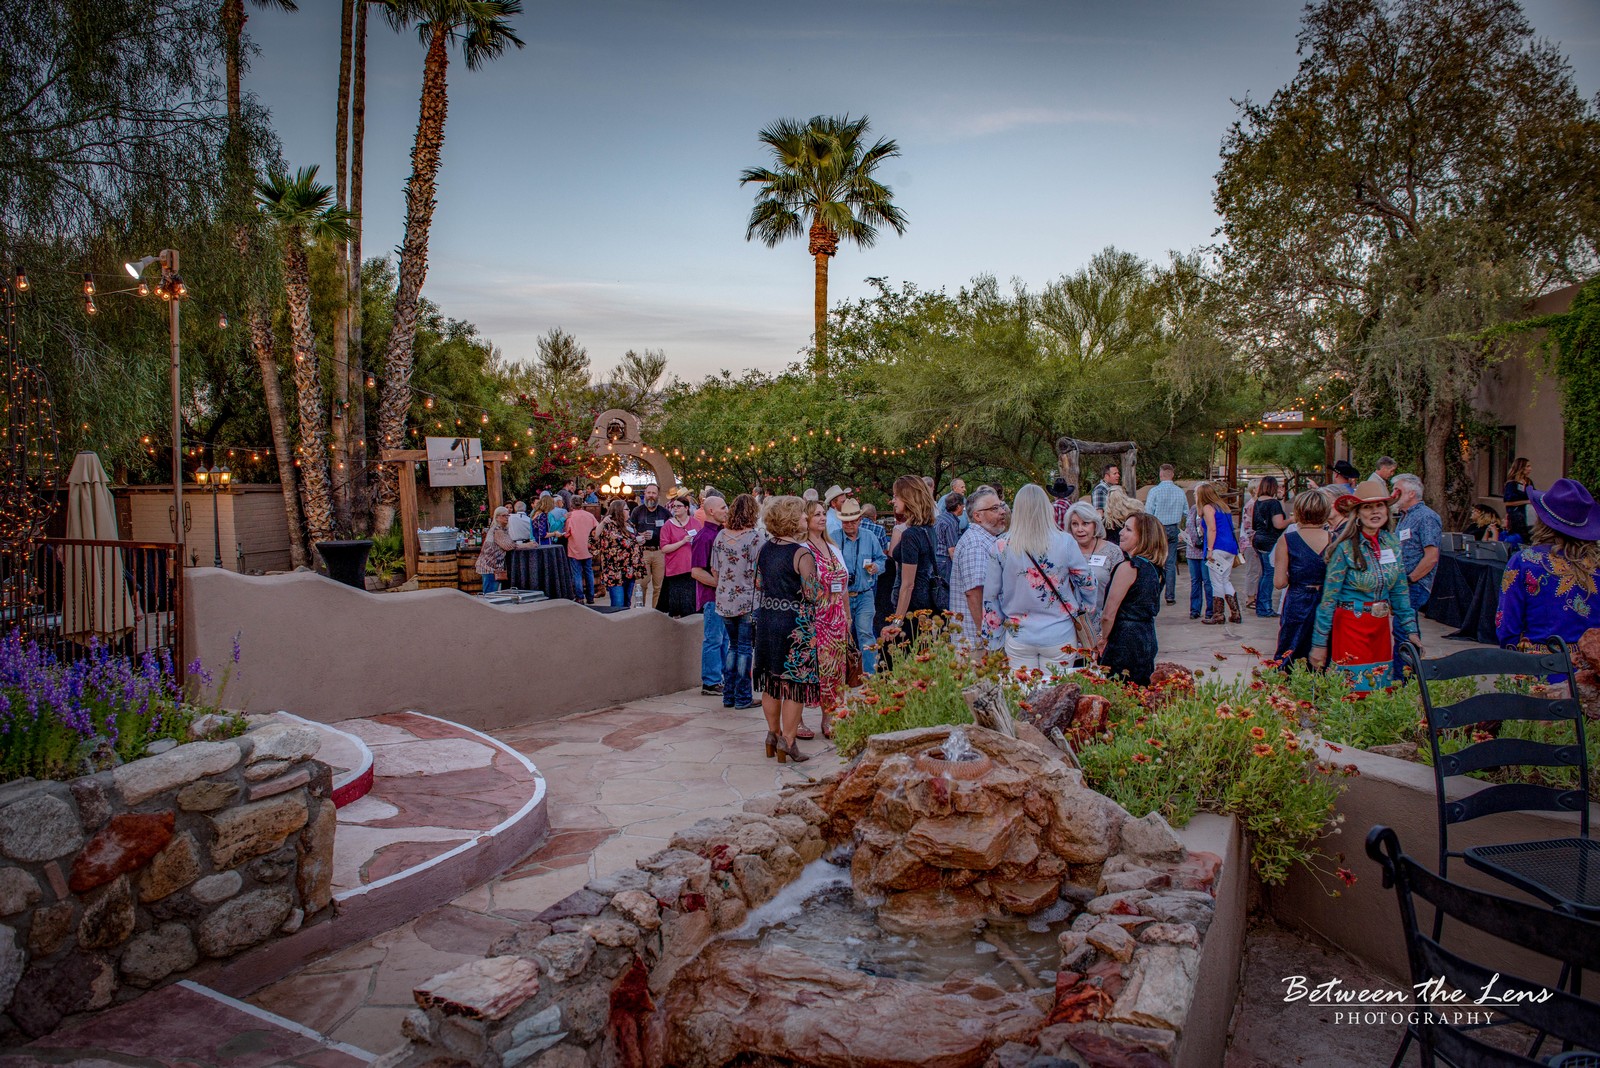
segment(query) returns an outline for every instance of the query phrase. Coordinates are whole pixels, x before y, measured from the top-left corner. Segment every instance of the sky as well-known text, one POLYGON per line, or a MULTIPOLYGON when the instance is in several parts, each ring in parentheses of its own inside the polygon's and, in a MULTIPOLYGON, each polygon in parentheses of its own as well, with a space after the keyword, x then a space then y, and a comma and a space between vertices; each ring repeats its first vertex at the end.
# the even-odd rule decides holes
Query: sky
MULTIPOLYGON (((897 140, 902 153, 879 168, 910 223, 901 237, 887 230, 870 250, 844 244, 830 266, 829 304, 871 294, 868 276, 953 291, 983 273, 1038 289, 1111 244, 1157 262, 1208 243, 1218 222, 1210 203, 1220 144, 1242 98, 1266 99, 1293 76, 1301 5, 1290 0, 883 0, 775 4, 690 0, 528 0, 512 24, 527 46, 469 72, 456 53, 449 71, 449 111, 424 294, 450 316, 475 323, 513 361, 533 358, 537 338, 555 326, 574 334, 603 374, 629 349, 663 349, 670 374, 691 380, 722 371, 781 370, 810 343, 813 267, 802 238, 771 248, 744 237, 755 188, 738 185, 741 169, 771 162, 757 133, 778 118, 866 114, 875 135, 897 140)), ((323 180, 333 181, 340 24, 338 0, 300 0, 297 14, 252 8, 247 31, 258 50, 244 84, 270 110, 290 168, 318 163, 323 180)), ((369 24, 363 254, 393 256, 404 232, 404 189, 417 119, 423 50, 413 30, 400 35, 375 16, 369 24)), ((1585 97, 1600 92, 1600 1, 1523 0, 1534 31, 1562 46, 1585 97)))

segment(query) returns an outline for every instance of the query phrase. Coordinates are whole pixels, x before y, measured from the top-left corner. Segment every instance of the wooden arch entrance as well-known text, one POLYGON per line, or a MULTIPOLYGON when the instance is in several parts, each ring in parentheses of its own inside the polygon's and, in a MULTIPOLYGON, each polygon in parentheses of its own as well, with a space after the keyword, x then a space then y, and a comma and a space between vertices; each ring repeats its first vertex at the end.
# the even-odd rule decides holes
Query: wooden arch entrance
POLYGON ((1125 493, 1133 494, 1137 487, 1136 476, 1137 445, 1134 441, 1098 442, 1062 436, 1057 443, 1060 469, 1067 482, 1076 487, 1075 494, 1078 498, 1085 497, 1093 485, 1086 486, 1081 477, 1081 456, 1116 456, 1121 474, 1121 483, 1125 493))
POLYGON ((1340 424, 1324 420, 1299 418, 1279 420, 1269 419, 1261 421, 1254 427, 1230 428, 1225 433, 1225 487, 1228 492, 1233 492, 1238 483, 1239 469, 1238 457, 1240 435, 1245 432, 1292 434, 1310 430, 1321 430, 1324 444, 1323 478, 1329 477, 1336 459, 1340 424))
POLYGON ((631 412, 620 409, 610 409, 597 416, 592 431, 585 444, 585 449, 596 458, 634 458, 647 464, 655 475, 664 499, 679 484, 670 464, 662 453, 643 443, 639 418, 631 412))

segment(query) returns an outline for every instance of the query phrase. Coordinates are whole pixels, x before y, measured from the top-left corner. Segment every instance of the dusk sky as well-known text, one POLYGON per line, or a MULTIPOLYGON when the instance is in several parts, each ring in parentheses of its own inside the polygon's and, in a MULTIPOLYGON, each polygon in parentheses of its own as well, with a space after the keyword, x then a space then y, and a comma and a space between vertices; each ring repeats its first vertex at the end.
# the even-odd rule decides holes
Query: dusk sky
MULTIPOLYGON (((603 372, 627 349, 663 348, 672 374, 691 379, 724 369, 781 370, 810 341, 813 268, 802 238, 771 249, 743 238, 754 189, 737 184, 741 168, 770 162, 756 133, 776 118, 868 114, 875 134, 897 139, 903 154, 880 169, 910 221, 903 238, 887 232, 870 251, 844 245, 831 264, 830 303, 868 294, 867 276, 954 290, 982 272, 1038 288, 1112 244, 1153 260, 1207 243, 1217 222, 1210 201, 1220 142, 1242 96, 1265 99, 1292 76, 1301 6, 1289 0, 1124 0, 1120 3, 886 0, 786 5, 614 0, 551 4, 530 0, 514 26, 527 45, 473 73, 454 55, 450 70, 450 106, 425 294, 449 315, 473 322, 513 360, 532 358, 536 338, 554 325, 574 333, 603 372)), ((290 167, 317 163, 332 181, 340 14, 335 0, 301 0, 298 14, 252 9, 248 31, 260 50, 244 83, 270 109, 290 167)), ((400 244, 423 57, 415 32, 399 35, 374 16, 369 31, 364 253, 378 256, 400 244)), ((1600 91, 1600 1, 1524 0, 1530 23, 1565 51, 1586 97, 1600 91)))

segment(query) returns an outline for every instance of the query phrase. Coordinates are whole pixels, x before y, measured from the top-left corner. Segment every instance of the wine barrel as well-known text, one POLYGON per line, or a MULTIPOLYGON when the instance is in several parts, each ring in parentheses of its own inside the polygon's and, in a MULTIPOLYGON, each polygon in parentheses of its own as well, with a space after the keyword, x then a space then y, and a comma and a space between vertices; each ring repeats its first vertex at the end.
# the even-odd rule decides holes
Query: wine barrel
POLYGON ((458 582, 457 551, 452 550, 447 552, 424 553, 419 554, 417 575, 419 589, 442 588, 457 588, 458 582))
POLYGON ((478 547, 462 549, 457 550, 458 576, 458 587, 464 592, 471 594, 479 594, 482 588, 482 575, 476 571, 476 562, 480 552, 478 547))

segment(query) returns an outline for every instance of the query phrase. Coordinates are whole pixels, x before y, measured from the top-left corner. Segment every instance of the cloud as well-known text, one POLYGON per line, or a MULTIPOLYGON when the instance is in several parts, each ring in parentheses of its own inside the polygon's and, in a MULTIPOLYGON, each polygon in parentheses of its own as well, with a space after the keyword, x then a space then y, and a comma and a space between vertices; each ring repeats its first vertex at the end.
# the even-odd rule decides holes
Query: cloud
POLYGON ((554 279, 535 277, 490 277, 469 286, 443 281, 430 285, 427 294, 452 316, 471 321, 514 362, 533 359, 537 338, 556 325, 574 335, 588 350, 596 372, 605 373, 627 349, 662 348, 669 358, 668 372, 691 380, 727 368, 736 372, 752 367, 776 371, 797 358, 797 349, 809 341, 808 293, 797 294, 786 306, 764 306, 764 302, 707 301, 693 296, 688 286, 554 279))

